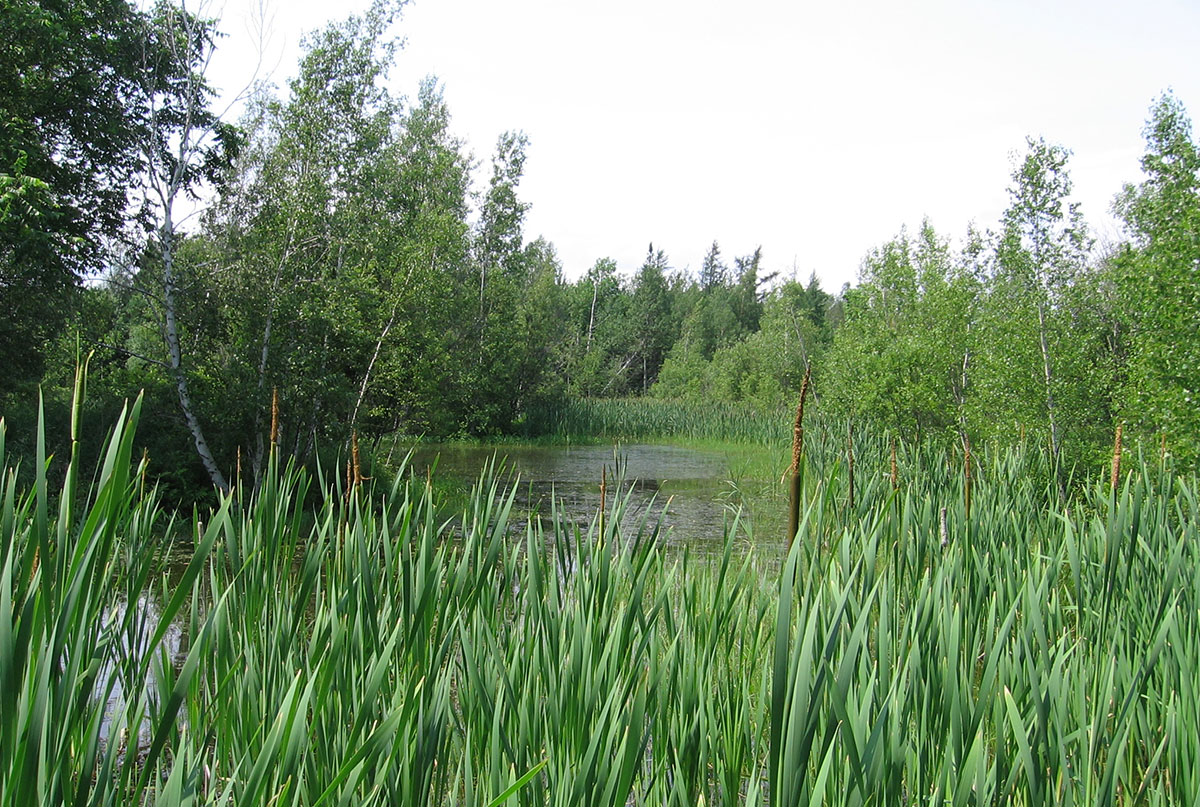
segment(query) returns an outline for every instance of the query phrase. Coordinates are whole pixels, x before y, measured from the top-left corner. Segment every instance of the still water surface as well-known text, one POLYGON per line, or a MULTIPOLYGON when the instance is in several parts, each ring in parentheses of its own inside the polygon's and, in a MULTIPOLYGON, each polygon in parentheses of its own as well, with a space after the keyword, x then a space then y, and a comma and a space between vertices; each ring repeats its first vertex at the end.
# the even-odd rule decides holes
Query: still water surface
POLYGON ((618 487, 625 505, 622 527, 635 530, 644 518, 650 526, 662 518, 664 541, 674 546, 686 545, 694 551, 705 552, 722 548, 726 531, 740 506, 743 515, 738 537, 745 539, 748 526, 755 542, 767 553, 782 544, 783 519, 761 495, 750 501, 745 495, 745 486, 735 482, 729 456, 723 452, 665 445, 637 444, 614 446, 468 446, 457 444, 424 444, 413 447, 412 469, 422 475, 432 466, 434 475, 455 480, 468 489, 493 457, 502 462, 516 484, 515 502, 522 514, 549 519, 554 501, 560 516, 586 530, 595 518, 601 503, 600 485, 602 477, 607 479, 606 511, 611 512, 618 487))

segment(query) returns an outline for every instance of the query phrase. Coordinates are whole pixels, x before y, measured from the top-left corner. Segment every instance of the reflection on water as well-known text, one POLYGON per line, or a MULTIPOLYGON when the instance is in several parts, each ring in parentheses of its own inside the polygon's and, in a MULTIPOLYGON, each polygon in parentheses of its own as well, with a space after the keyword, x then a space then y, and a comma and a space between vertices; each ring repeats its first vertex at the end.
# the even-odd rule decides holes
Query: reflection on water
MULTIPOLYGON (((105 625, 114 626, 127 625, 127 630, 117 630, 116 637, 117 647, 115 655, 124 669, 136 669, 144 665, 148 668, 146 691, 153 693, 158 691, 158 664, 163 661, 178 670, 184 659, 187 645, 182 619, 177 620, 166 629, 159 645, 151 648, 150 642, 160 623, 160 603, 144 593, 136 601, 131 612, 128 602, 121 602, 106 611, 103 618, 105 625)), ((123 677, 111 661, 105 663, 97 680, 96 693, 107 693, 100 734, 101 740, 108 741, 113 724, 130 704, 122 682, 123 677)), ((116 740, 128 748, 145 749, 153 738, 148 704, 138 719, 137 739, 134 743, 124 736, 116 740)), ((134 692, 130 694, 135 700, 140 693, 134 692)))
MULTIPOLYGON (((651 527, 661 516, 665 542, 707 552, 721 547, 738 502, 730 481, 729 463, 724 453, 673 446, 637 444, 615 448, 608 446, 476 446, 423 444, 413 448, 412 468, 421 475, 436 462, 436 474, 471 484, 494 455, 501 459, 517 480, 516 504, 524 511, 548 519, 554 499, 561 517, 586 528, 599 512, 601 475, 607 475, 607 509, 611 511, 618 478, 624 480, 620 487, 626 506, 621 527, 636 530, 644 518, 651 527)), ((757 544, 780 544, 781 523, 764 523, 765 516, 759 512, 753 525, 757 544)), ((744 513, 743 523, 751 519, 744 513)))

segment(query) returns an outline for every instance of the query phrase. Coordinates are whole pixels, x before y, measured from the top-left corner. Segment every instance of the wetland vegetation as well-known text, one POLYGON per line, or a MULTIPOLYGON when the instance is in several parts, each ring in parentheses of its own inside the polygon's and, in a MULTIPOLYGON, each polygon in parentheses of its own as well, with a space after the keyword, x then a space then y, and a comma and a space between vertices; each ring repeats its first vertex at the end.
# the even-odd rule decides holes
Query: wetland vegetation
POLYGON ((519 189, 529 142, 518 132, 503 134, 481 176, 434 78, 406 99, 388 89, 402 0, 384 0, 307 38, 297 75, 281 90, 257 87, 236 124, 214 114, 206 68, 220 38, 216 23, 171 2, 0 3, 0 468, 0 805, 846 805, 1191 805, 1200 800, 1200 407, 1200 153, 1183 103, 1168 91, 1150 105, 1141 181, 1113 191, 1122 237, 1098 246, 1072 198, 1068 149, 1033 136, 1013 162, 1008 206, 999 221, 952 239, 927 221, 866 253, 856 284, 830 293, 753 247, 729 261, 715 241, 694 272, 651 244, 641 267, 562 267, 550 240, 528 237, 519 189), (202 200, 199 216, 180 215, 186 197, 202 200))
POLYGON ((440 521, 426 474, 401 468, 392 483, 351 485, 271 459, 258 489, 235 489, 210 513, 170 516, 133 450, 139 405, 118 421, 90 486, 75 463, 7 467, 0 496, 0 699, 0 800, 7 804, 685 804, 1178 804, 1199 791, 1200 585, 1200 493, 1193 475, 1177 474, 1169 457, 1148 459, 1081 483, 1067 504, 1046 472, 1049 452, 1036 445, 981 452, 966 477, 961 458, 927 447, 892 454, 890 441, 856 437, 854 470, 810 428, 806 455, 820 471, 805 475, 799 530, 792 546, 758 540, 733 517, 715 554, 674 549, 651 512, 625 518, 634 491, 613 478, 606 512, 581 525, 552 506, 540 518, 514 519, 516 491, 495 468, 485 467, 455 522, 440 521), (169 575, 164 531, 189 549, 187 567, 169 575))

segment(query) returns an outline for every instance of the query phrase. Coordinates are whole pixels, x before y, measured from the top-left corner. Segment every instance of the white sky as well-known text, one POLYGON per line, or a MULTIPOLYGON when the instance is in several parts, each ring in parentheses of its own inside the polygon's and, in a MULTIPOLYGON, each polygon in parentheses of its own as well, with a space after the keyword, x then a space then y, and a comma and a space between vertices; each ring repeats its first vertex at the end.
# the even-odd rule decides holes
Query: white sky
MULTIPOLYGON (((970 222, 993 228, 1006 204, 1012 156, 1022 151, 1026 135, 1043 136, 1074 151, 1069 168, 1086 218, 1099 238, 1118 235, 1107 208, 1123 182, 1139 180, 1143 125, 1152 101, 1170 86, 1195 118, 1200 112, 1200 4, 1194 0, 944 0, 811 2, 678 0, 417 0, 404 11, 396 31, 408 40, 392 74, 392 89, 412 98, 423 75, 441 79, 457 135, 468 141, 481 167, 477 185, 484 186, 496 138, 503 130, 524 130, 531 141, 520 196, 531 205, 525 234, 554 242, 568 278, 577 278, 600 257, 613 257, 625 273, 640 265, 650 241, 666 251, 673 267, 696 270, 714 238, 728 262, 761 244, 767 269, 818 275, 829 292, 854 279, 864 253, 927 216, 941 233, 960 238, 970 222)), ((281 87, 296 68, 301 33, 367 7, 370 1, 275 0, 267 61, 281 87)), ((226 89, 234 89, 253 68, 255 48, 246 23, 257 0, 225 0, 222 28, 229 34, 217 55, 213 77, 226 89)))

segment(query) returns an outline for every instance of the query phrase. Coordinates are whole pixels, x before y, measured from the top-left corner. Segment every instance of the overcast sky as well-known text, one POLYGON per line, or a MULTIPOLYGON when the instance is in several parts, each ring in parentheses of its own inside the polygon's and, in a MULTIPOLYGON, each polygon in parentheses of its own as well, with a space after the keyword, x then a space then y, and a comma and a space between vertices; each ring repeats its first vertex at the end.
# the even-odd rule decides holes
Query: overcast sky
MULTIPOLYGON (((818 275, 830 292, 855 279, 862 256, 907 225, 912 230, 927 216, 941 233, 960 238, 969 223, 992 228, 1006 205, 1012 162, 1030 134, 1069 147, 1077 198, 1097 237, 1116 236, 1108 205, 1124 181, 1139 181, 1143 123, 1152 100, 1171 87, 1194 117, 1200 113, 1200 6, 1195 0, 1014 0, 823 2, 671 0, 418 0, 407 7, 396 30, 408 42, 392 74, 392 90, 412 98, 423 75, 441 79, 456 134, 465 139, 483 168, 477 180, 482 188, 496 138, 503 130, 524 130, 531 141, 520 196, 530 204, 526 237, 544 236, 555 244, 568 279, 578 277, 600 257, 613 257, 625 273, 640 265, 650 242, 666 251, 674 267, 696 269, 714 239, 729 262, 761 245, 767 269, 818 275)), ((294 72, 302 33, 368 6, 368 0, 274 0, 266 62, 281 87, 294 72)), ((253 69, 250 0, 225 0, 222 28, 229 34, 217 55, 214 76, 228 90, 253 69)))

